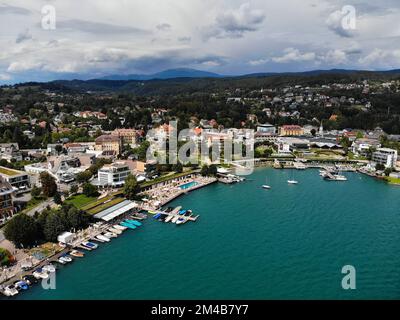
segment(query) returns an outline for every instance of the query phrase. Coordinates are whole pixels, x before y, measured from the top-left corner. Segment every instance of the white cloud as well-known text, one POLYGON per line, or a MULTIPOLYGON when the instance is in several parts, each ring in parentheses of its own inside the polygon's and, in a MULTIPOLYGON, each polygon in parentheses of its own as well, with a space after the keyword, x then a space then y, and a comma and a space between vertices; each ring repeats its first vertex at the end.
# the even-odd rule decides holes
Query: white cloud
POLYGON ((266 64, 269 60, 268 58, 262 58, 260 59, 252 60, 248 61, 248 64, 252 66, 258 66, 266 64))
POLYGON ((298 62, 311 61, 316 59, 316 54, 313 52, 307 52, 301 53, 300 50, 293 48, 288 48, 284 50, 284 55, 272 58, 273 61, 279 63, 298 62))
POLYGON ((214 37, 217 38, 241 38, 247 32, 252 32, 258 30, 265 18, 265 14, 262 10, 256 9, 251 8, 250 3, 244 3, 237 9, 233 9, 222 12, 218 14, 213 25, 205 29, 204 38, 210 38, 214 37))

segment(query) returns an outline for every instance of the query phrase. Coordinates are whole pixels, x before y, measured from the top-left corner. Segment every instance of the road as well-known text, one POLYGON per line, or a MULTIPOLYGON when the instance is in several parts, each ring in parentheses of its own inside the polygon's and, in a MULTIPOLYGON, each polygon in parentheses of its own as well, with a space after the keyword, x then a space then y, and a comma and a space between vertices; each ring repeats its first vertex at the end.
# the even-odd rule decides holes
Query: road
POLYGON ((47 206, 53 207, 51 206, 55 205, 55 204, 52 198, 50 199, 48 199, 41 203, 37 206, 26 212, 27 215, 32 216, 34 215, 36 211, 39 212, 40 212, 46 209, 47 206))

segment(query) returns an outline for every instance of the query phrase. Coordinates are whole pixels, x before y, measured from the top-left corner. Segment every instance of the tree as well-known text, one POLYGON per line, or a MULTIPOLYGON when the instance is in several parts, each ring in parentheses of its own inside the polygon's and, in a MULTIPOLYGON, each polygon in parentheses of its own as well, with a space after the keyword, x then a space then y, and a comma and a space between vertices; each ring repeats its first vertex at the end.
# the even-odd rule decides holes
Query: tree
POLYGON ((57 145, 56 144, 55 149, 59 155, 61 153, 63 149, 62 145, 57 145))
POLYGON ((4 232, 5 238, 14 243, 17 248, 24 248, 33 246, 39 237, 40 235, 39 229, 35 219, 25 214, 19 214, 9 221, 5 227, 4 232))
POLYGON ((72 185, 70 189, 71 194, 76 194, 77 193, 79 188, 78 185, 72 185))
POLYGON ((135 177, 131 174, 129 174, 125 181, 125 182, 123 190, 124 196, 128 199, 132 200, 136 199, 138 194, 140 191, 140 186, 137 181, 136 177, 135 177))
POLYGON ((172 170, 176 172, 177 173, 182 173, 183 171, 183 167, 181 163, 179 162, 178 162, 172 166, 172 170))
POLYGON ((385 176, 389 176, 393 171, 393 169, 391 168, 386 168, 384 171, 385 176))
POLYGON ((377 171, 381 171, 385 170, 385 166, 383 164, 377 163, 375 167, 375 168, 377 171))
POLYGON ((40 181, 42 185, 42 191, 45 197, 50 197, 54 196, 57 191, 57 185, 54 178, 48 173, 46 172, 42 172, 40 175, 40 181))
POLYGON ((41 188, 36 187, 38 186, 33 186, 33 187, 31 191, 31 196, 34 198, 38 198, 41 194, 42 191, 41 188))
POLYGON ((83 190, 83 194, 87 196, 88 197, 93 197, 98 195, 98 191, 97 187, 89 183, 85 183, 82 188, 83 190))
POLYGON ((60 212, 50 212, 47 217, 46 220, 43 231, 44 236, 46 241, 55 242, 57 241, 57 238, 60 234, 68 229, 68 226, 65 219, 64 214, 60 214, 60 212))
POLYGON ((92 176, 92 173, 88 170, 84 170, 86 171, 81 172, 76 175, 76 181, 79 183, 84 183, 89 181, 92 176))
POLYGON ((203 165, 201 169, 200 174, 203 176, 207 176, 208 174, 209 167, 207 165, 203 165))
POLYGON ((208 171, 208 175, 214 176, 217 175, 217 166, 214 164, 213 164, 209 166, 208 171))
POLYGON ((75 207, 71 205, 65 205, 67 206, 63 206, 62 211, 66 212, 66 219, 71 230, 72 228, 76 230, 87 228, 89 224, 91 217, 90 215, 83 211, 79 210, 75 207))
POLYGON ((58 204, 62 204, 62 200, 61 196, 59 192, 56 192, 53 197, 53 199, 54 203, 58 204))
POLYGON ((316 135, 316 131, 313 127, 313 130, 312 128, 310 132, 312 135, 313 136, 315 137, 316 135))

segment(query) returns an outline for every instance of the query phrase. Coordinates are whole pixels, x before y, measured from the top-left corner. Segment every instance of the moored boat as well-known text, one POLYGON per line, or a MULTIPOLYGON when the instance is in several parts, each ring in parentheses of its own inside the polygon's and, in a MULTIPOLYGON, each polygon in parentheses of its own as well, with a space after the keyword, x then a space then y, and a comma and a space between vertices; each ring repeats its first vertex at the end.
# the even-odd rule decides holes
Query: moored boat
POLYGON ((27 282, 22 280, 19 280, 14 283, 15 288, 19 291, 25 290, 24 291, 29 289, 29 286, 27 282))
POLYGON ((5 287, 3 291, 4 295, 9 296, 7 297, 11 297, 14 296, 18 294, 18 290, 16 289, 14 285, 9 285, 5 287))
POLYGON ((49 277, 48 273, 43 270, 42 268, 39 268, 35 270, 32 275, 37 279, 45 279, 49 278, 49 277))
POLYGON ((171 222, 174 223, 176 223, 180 217, 178 215, 174 217, 171 222))
POLYGON ((110 238, 107 237, 101 234, 99 235, 97 235, 96 238, 102 241, 106 242, 110 242, 110 238))
POLYGON ((43 268, 42 268, 45 272, 49 273, 53 273, 56 272, 56 269, 54 265, 50 264, 43 266, 43 268))
POLYGON ((85 247, 94 250, 92 249, 96 249, 98 248, 98 244, 92 243, 94 242, 84 241, 86 242, 82 242, 81 245, 85 247))
POLYGON ((121 225, 115 224, 117 225, 113 225, 113 228, 118 230, 123 231, 127 230, 127 227, 121 225))
POLYGON ((123 231, 112 227, 107 229, 108 231, 118 235, 122 234, 123 231))
POLYGON ((130 229, 136 229, 136 226, 132 224, 130 224, 126 222, 121 222, 121 225, 130 229))
POLYGON ((176 222, 177 225, 184 224, 187 220, 184 218, 178 218, 178 220, 176 222))
POLYGON ((104 235, 106 237, 112 239, 110 238, 115 238, 119 236, 115 233, 111 232, 105 232, 104 235))
POLYGON ((77 250, 72 250, 69 254, 74 257, 84 257, 84 253, 77 250))
POLYGON ((175 216, 173 215, 169 215, 165 220, 166 223, 170 222, 173 218, 175 216))
POLYGON ((126 222, 133 225, 138 226, 136 227, 142 226, 142 223, 138 221, 134 220, 126 219, 125 222, 126 222))

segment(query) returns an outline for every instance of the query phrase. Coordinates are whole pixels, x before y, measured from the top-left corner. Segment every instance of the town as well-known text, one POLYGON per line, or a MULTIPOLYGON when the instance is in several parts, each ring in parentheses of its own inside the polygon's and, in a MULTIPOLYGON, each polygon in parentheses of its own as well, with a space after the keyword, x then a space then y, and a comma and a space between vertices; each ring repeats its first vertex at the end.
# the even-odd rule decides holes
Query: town
POLYGON ((155 146, 158 153, 167 145, 172 133, 171 121, 177 121, 178 130, 189 129, 193 133, 178 143, 190 141, 196 145, 203 144, 208 148, 246 140, 249 130, 254 130, 253 153, 255 166, 298 169, 315 168, 357 171, 390 184, 400 185, 400 162, 397 157, 400 147, 400 110, 395 109, 399 101, 400 81, 391 79, 351 80, 318 84, 318 79, 311 78, 294 83, 296 78, 277 84, 270 80, 258 88, 258 81, 231 89, 220 87, 183 94, 174 93, 153 95, 101 90, 97 91, 73 90, 67 86, 30 84, 0 87, 0 177, 1 181, 0 198, 0 261, 3 267, 0 277, 6 295, 12 295, 16 292, 10 284, 23 272, 35 268, 39 278, 45 277, 43 268, 52 269, 45 262, 50 258, 66 263, 70 260, 67 253, 77 256, 84 254, 78 250, 94 250, 97 246, 96 242, 107 242, 127 229, 136 229, 148 215, 178 224, 196 220, 200 216, 189 209, 175 208, 162 209, 172 200, 190 191, 218 182, 230 184, 244 179, 234 174, 239 162, 234 158, 227 162, 220 151, 215 159, 206 158, 186 163, 161 163, 146 158, 148 147, 155 146))

